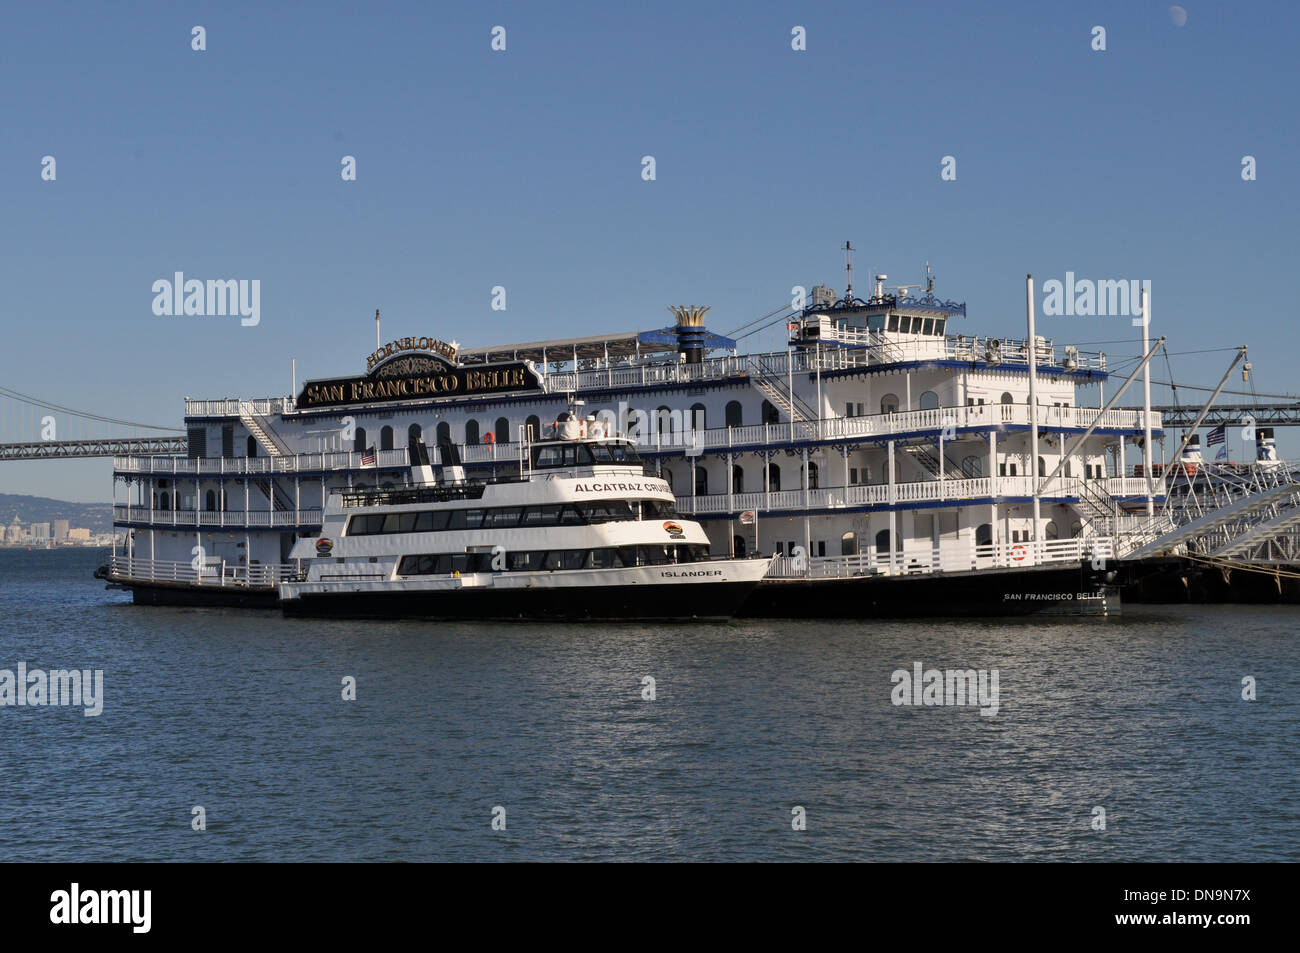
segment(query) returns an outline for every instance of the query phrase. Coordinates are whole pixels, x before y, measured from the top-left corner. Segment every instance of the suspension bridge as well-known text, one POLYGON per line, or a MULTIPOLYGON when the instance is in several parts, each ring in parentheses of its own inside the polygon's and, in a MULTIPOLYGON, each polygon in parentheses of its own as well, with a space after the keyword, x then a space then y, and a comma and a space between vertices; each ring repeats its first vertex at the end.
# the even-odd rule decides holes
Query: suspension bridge
POLYGON ((188 451, 185 431, 181 428, 142 423, 69 407, 0 385, 0 461, 15 460, 63 459, 143 454, 184 454, 188 451))

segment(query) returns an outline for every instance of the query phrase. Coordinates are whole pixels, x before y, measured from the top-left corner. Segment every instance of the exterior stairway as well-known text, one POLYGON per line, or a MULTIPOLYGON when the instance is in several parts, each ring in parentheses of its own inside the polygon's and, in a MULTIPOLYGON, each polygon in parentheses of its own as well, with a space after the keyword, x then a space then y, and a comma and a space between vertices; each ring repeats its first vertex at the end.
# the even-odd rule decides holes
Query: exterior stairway
POLYGON ((239 406, 241 420, 245 426, 271 458, 288 455, 292 452, 270 425, 268 418, 255 415, 253 405, 247 401, 240 401, 239 406))
POLYGON ((293 499, 277 484, 273 484, 271 480, 263 478, 250 481, 267 497, 275 511, 284 512, 292 512, 296 509, 293 499))
POLYGON ((754 357, 749 360, 750 381, 786 419, 793 423, 796 436, 800 438, 815 437, 817 429, 817 413, 796 395, 790 394, 787 375, 771 365, 765 357, 754 357))
MULTIPOLYGON (((928 445, 922 443, 899 447, 899 452, 903 458, 908 460, 925 475, 936 480, 940 479, 940 465, 936 452, 928 445)), ((959 464, 946 454, 945 455, 942 479, 961 479, 965 477, 959 464)))

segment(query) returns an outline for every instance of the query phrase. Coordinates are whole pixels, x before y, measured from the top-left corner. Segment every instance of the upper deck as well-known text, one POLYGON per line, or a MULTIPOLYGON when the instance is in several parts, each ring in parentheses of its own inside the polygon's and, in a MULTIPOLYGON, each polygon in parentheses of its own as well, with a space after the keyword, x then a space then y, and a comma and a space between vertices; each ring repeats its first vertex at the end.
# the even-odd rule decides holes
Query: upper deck
MULTIPOLYGON (((694 364, 665 360, 662 355, 617 357, 612 359, 578 357, 576 370, 572 358, 554 357, 536 367, 540 385, 537 397, 687 385, 806 373, 823 373, 900 370, 913 366, 937 365, 970 370, 1028 371, 1031 348, 1026 340, 974 335, 914 336, 864 329, 823 329, 821 340, 801 340, 787 351, 711 357, 694 364)), ((1040 338, 1035 350, 1036 368, 1040 374, 1084 381, 1104 380, 1108 376, 1105 352, 1088 352, 1040 338)), ((292 396, 243 401, 236 398, 196 399, 185 398, 186 419, 239 418, 242 412, 263 416, 324 412, 299 411, 292 396)), ((431 405, 468 400, 465 396, 451 395, 419 401, 431 405)), ((365 404, 371 409, 398 403, 378 400, 365 404)), ((510 354, 509 347, 492 349, 493 353, 510 354)), ((414 406, 414 401, 403 401, 400 406, 414 406)))

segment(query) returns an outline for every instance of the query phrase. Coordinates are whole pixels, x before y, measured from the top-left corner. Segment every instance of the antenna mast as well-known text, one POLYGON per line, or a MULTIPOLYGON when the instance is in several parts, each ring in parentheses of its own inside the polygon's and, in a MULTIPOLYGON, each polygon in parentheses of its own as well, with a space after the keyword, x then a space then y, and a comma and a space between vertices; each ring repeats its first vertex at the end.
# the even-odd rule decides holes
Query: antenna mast
POLYGON ((846 302, 851 302, 853 296, 852 291, 853 250, 851 246, 851 242, 846 240, 844 248, 846 261, 846 277, 847 285, 844 297, 846 302))

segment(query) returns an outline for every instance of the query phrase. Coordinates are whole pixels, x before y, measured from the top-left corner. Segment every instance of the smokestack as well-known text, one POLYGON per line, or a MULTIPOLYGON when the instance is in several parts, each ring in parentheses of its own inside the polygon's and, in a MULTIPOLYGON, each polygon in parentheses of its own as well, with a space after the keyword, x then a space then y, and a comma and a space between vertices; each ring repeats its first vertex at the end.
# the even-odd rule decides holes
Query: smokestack
POLYGON ((704 315, 710 310, 710 306, 699 307, 691 305, 689 306, 670 306, 668 310, 676 316, 677 322, 676 330, 680 354, 684 355, 684 361, 688 364, 702 363, 705 349, 704 341, 706 333, 703 324, 704 315))
POLYGON ((1272 466, 1277 465, 1280 461, 1277 454, 1273 428, 1256 428, 1256 463, 1272 466))

